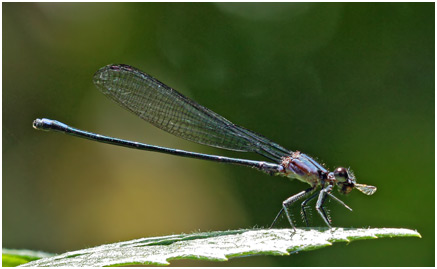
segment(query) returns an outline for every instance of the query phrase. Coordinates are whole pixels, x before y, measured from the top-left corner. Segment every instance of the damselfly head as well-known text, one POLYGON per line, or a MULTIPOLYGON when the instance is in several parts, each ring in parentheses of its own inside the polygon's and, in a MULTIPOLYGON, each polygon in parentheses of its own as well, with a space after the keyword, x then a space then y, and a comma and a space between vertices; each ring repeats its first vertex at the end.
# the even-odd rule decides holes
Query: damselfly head
POLYGON ((350 170, 343 167, 339 167, 334 170, 334 175, 336 182, 336 183, 339 188, 339 192, 343 194, 348 194, 355 186, 356 182, 354 174, 350 170))
POLYGON ((356 183, 356 180, 354 175, 352 171, 343 167, 338 167, 340 168, 335 169, 334 174, 336 181, 336 183, 339 188, 339 192, 343 194, 348 194, 351 190, 355 188, 359 190, 361 192, 367 195, 371 195, 376 192, 377 188, 374 186, 356 183))

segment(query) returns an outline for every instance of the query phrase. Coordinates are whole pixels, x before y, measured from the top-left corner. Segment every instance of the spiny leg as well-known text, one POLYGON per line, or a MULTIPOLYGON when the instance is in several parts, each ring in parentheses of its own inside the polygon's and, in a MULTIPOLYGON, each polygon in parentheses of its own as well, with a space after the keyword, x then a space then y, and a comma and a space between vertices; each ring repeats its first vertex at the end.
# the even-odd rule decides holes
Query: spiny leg
POLYGON ((309 226, 308 223, 308 221, 305 209, 304 208, 307 204, 310 201, 315 198, 318 194, 318 192, 316 192, 313 194, 308 198, 301 203, 301 211, 304 218, 305 223, 307 227, 309 226))
POLYGON ((285 213, 290 224, 295 231, 295 227, 293 223, 290 215, 287 209, 290 206, 295 202, 303 197, 309 193, 314 190, 315 187, 310 187, 312 188, 307 189, 296 194, 283 201, 281 210, 279 212, 275 218, 270 228, 272 228, 274 224, 275 224, 282 212, 286 212, 285 213))
POLYGON ((270 227, 268 228, 272 228, 274 224, 275 224, 279 217, 282 213, 284 210, 284 209, 285 208, 281 207, 280 211, 279 211, 270 227))
POLYGON ((336 201, 351 211, 354 211, 342 201, 338 198, 336 197, 332 194, 328 192, 327 194, 336 201))
POLYGON ((330 222, 326 215, 326 214, 323 208, 323 203, 325 202, 326 194, 330 192, 332 189, 332 185, 329 185, 320 191, 316 205, 316 209, 329 228, 331 228, 330 222))

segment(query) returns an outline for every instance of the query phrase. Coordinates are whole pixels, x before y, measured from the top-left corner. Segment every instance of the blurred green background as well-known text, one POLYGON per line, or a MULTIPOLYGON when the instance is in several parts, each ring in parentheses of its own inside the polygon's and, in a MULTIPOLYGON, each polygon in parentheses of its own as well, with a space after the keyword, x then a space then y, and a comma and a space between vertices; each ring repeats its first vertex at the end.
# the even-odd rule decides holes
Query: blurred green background
MULTIPOLYGON (((125 63, 139 68, 235 123, 260 133, 291 150, 299 150, 317 158, 331 169, 341 165, 353 168, 359 182, 378 186, 378 192, 370 197, 354 191, 348 196, 337 195, 355 210, 350 212, 333 202, 327 204, 335 227, 404 227, 418 230, 424 238, 387 239, 335 244, 331 247, 284 257, 256 257, 237 259, 224 263, 188 261, 174 261, 173 265, 256 266, 433 266, 435 261, 434 92, 434 3, 287 3, 275 4, 203 3, 199 4, 173 3, 98 4, 90 3, 55 4, 49 3, 3 3, 3 201, 3 247, 32 249, 59 253, 124 240, 177 233, 269 226, 283 200, 308 186, 300 182, 269 176, 248 168, 132 150, 91 142, 60 134, 37 131, 32 128, 32 121, 39 116, 56 119, 85 130, 147 143, 233 157, 264 159, 254 154, 230 152, 188 142, 163 132, 126 111, 102 95, 91 82, 94 72, 108 63, 125 63)), ((316 211, 312 210, 312 226, 324 226, 316 211)), ((286 220, 282 218, 277 227, 288 227, 286 220)))

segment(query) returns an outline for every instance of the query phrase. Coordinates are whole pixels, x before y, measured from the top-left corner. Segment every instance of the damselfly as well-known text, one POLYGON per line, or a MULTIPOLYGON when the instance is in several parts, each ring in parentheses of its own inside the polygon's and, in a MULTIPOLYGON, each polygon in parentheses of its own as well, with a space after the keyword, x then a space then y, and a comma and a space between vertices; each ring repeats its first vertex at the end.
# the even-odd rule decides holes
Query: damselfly
POLYGON ((354 174, 348 169, 339 166, 332 173, 308 155, 297 151, 290 151, 281 146, 254 132, 234 124, 223 117, 191 100, 163 83, 137 69, 129 65, 107 65, 94 74, 94 83, 101 92, 126 109, 159 128, 176 136, 202 144, 235 151, 250 152, 257 153, 272 161, 270 162, 233 158, 197 153, 151 145, 100 135, 76 129, 58 121, 47 119, 36 119, 33 123, 34 128, 42 130, 52 130, 100 142, 131 148, 164 153, 180 156, 241 165, 251 167, 272 175, 277 175, 299 180, 311 186, 283 201, 281 209, 273 221, 272 227, 284 211, 290 224, 294 229, 294 224, 290 214, 287 209, 294 203, 302 198, 307 197, 301 204, 301 208, 306 224, 308 225, 305 209, 307 203, 317 196, 316 209, 326 224, 331 228, 331 222, 322 206, 327 196, 338 202, 349 210, 353 210, 331 193, 334 187, 338 187, 340 193, 346 194, 355 188, 367 195, 371 195, 376 191, 376 187, 357 183, 354 174))

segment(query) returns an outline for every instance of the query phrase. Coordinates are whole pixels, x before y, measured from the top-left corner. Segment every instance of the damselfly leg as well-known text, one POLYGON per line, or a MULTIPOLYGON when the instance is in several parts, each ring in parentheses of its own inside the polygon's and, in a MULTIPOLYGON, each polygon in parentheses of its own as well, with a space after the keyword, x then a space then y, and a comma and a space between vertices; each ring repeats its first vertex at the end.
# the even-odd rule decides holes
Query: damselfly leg
POLYGON ((283 201, 281 210, 278 213, 270 227, 274 227, 273 226, 276 222, 282 213, 285 212, 287 218, 290 224, 293 228, 295 231, 295 226, 293 222, 289 212, 288 211, 288 207, 289 207, 294 203, 300 199, 304 197, 310 193, 315 189, 315 187, 311 187, 294 195, 283 201))

